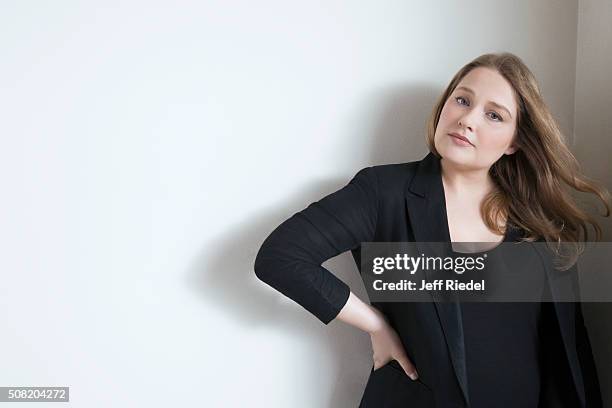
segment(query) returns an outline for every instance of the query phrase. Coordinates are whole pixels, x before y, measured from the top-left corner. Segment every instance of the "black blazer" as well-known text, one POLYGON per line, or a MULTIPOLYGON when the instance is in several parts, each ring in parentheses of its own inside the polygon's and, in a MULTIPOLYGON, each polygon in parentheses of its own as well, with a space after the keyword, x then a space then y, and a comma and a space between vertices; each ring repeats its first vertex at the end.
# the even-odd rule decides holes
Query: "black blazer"
MULTIPOLYGON (((299 211, 283 222, 265 239, 255 259, 254 270, 257 277, 301 305, 326 325, 334 319, 346 303, 351 289, 321 264, 325 261, 350 249, 357 266, 361 271, 360 246, 361 242, 451 242, 439 158, 430 152, 423 160, 405 163, 381 165, 361 169, 346 186, 299 211)), ((437 302, 418 303, 400 302, 371 303, 383 312, 400 337, 408 356, 418 369, 419 379, 412 382, 395 360, 374 371, 373 366, 361 402, 361 407, 402 406, 427 407, 469 407, 465 352, 460 305, 456 302, 437 302)), ((599 383, 588 336, 579 302, 555 302, 547 303, 554 312, 556 334, 546 341, 551 347, 544 347, 547 374, 542 378, 540 407, 602 407, 599 383)), ((577 282, 558 278, 552 264, 542 257, 550 292, 554 296, 577 282)))

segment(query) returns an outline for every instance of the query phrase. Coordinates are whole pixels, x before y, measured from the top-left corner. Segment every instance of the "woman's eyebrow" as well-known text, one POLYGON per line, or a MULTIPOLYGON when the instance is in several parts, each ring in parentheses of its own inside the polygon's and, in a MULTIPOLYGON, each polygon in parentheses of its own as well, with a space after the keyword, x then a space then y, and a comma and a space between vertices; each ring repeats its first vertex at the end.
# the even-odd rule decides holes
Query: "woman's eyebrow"
MULTIPOLYGON (((512 116, 509 110, 504 106, 493 101, 489 101, 487 102, 501 109, 505 110, 510 117, 511 119, 512 117, 512 116)), ((472 94, 475 94, 475 92, 471 89, 469 87, 463 86, 459 86, 455 89, 462 89, 472 94)))

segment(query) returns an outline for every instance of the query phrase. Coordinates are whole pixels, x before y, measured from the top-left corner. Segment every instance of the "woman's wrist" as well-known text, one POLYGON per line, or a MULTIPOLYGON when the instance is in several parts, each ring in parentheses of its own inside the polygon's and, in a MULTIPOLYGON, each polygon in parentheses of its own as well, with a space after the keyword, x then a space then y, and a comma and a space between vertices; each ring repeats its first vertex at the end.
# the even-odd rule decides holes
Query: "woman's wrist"
POLYGON ((373 316, 370 324, 367 331, 370 335, 377 333, 384 329, 387 324, 387 322, 383 314, 376 308, 370 305, 370 309, 373 316))
POLYGON ((338 319, 356 327, 371 334, 379 331, 385 327, 386 321, 383 314, 379 310, 372 306, 363 302, 355 295, 351 292, 345 305, 338 315, 338 319))

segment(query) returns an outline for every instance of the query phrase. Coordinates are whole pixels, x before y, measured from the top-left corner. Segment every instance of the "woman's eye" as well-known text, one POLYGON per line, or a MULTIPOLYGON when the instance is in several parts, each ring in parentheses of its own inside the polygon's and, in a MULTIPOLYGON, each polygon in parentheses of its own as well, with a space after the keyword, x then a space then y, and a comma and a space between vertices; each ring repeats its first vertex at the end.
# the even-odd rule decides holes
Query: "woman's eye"
MULTIPOLYGON (((458 102, 460 100, 466 101, 465 100, 463 97, 459 96, 460 97, 455 97, 455 100, 458 102)), ((464 103, 459 103, 462 104, 464 103)))
POLYGON ((500 116, 494 112, 491 112, 491 113, 494 118, 498 118, 493 120, 497 121, 502 121, 502 120, 501 116, 500 116))

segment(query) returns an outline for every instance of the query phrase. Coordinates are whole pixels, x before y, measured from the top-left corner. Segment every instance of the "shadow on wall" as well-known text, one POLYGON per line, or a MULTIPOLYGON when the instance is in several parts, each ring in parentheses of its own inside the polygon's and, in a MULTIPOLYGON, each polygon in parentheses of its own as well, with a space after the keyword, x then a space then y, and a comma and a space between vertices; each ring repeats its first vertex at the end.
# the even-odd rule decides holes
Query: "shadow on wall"
MULTIPOLYGON (((267 235, 287 218, 314 202, 346 185, 354 174, 362 168, 372 165, 420 160, 428 152, 425 141, 426 123, 432 107, 439 93, 434 87, 404 86, 380 92, 360 104, 365 109, 358 109, 353 116, 356 123, 363 123, 363 117, 375 118, 370 130, 358 130, 368 137, 365 144, 371 146, 362 154, 370 159, 355 166, 350 177, 303 187, 303 193, 296 197, 287 197, 285 202, 278 203, 243 222, 228 227, 225 233, 212 239, 187 273, 187 285, 197 291, 207 306, 247 327, 272 327, 302 344, 308 344, 308 348, 300 348, 309 354, 300 357, 300 361, 313 361, 308 367, 303 366, 293 375, 305 395, 321 395, 322 390, 315 387, 322 367, 333 370, 336 379, 330 386, 327 406, 331 408, 358 406, 372 365, 371 345, 368 334, 336 320, 325 326, 300 306, 286 297, 287 302, 280 301, 284 296, 256 278, 253 267, 256 254, 267 235), (380 114, 371 114, 373 109, 381 110, 380 114)), ((323 266, 347 283, 356 295, 367 302, 367 295, 349 250, 325 262, 323 266)), ((354 151, 355 136, 338 141, 336 155, 341 158, 354 151)), ((237 367, 245 356, 238 355, 235 362, 237 367)))

